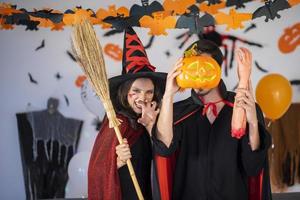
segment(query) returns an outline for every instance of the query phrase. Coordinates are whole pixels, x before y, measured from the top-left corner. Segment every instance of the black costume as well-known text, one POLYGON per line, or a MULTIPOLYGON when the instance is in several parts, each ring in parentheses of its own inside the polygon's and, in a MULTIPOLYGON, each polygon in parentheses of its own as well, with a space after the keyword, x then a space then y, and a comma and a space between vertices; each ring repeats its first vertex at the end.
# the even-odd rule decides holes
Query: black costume
MULTIPOLYGON (((239 140, 231 136, 231 121, 233 108, 226 103, 213 123, 211 125, 206 115, 202 115, 203 104, 193 90, 190 98, 174 104, 174 120, 173 139, 169 148, 155 137, 155 132, 156 128, 153 128, 153 133, 154 149, 157 154, 164 156, 170 156, 176 151, 177 155, 172 192, 172 199, 224 200, 247 200, 249 197, 248 180, 249 176, 257 176, 264 168, 264 177, 262 185, 263 200, 267 200, 271 199, 270 185, 268 178, 267 155, 267 150, 270 145, 270 136, 264 127, 263 115, 257 105, 257 113, 260 138, 260 147, 257 151, 252 151, 249 143, 247 126, 247 134, 239 140)), ((234 93, 226 91, 225 84, 221 81, 219 88, 223 99, 229 102, 234 102, 234 93)))

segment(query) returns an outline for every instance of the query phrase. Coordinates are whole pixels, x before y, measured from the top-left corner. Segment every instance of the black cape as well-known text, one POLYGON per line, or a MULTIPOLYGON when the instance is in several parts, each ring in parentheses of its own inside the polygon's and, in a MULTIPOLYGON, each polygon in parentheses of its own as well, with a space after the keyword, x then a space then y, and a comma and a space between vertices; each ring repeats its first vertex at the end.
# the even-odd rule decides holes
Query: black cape
MULTIPOLYGON (((174 133, 173 140, 169 148, 156 138, 155 132, 156 128, 153 128, 153 142, 154 150, 156 154, 156 172, 158 183, 158 188, 161 199, 169 199, 230 200, 268 200, 272 199, 270 187, 267 151, 271 143, 270 135, 266 130, 264 126, 264 119, 261 110, 257 104, 257 115, 259 123, 259 131, 261 144, 258 150, 252 151, 249 144, 248 132, 248 128, 245 136, 240 139, 233 138, 231 135, 231 121, 233 108, 225 104, 213 124, 208 121, 207 117, 202 115, 203 105, 193 90, 190 98, 174 104, 174 133)), ((226 100, 233 103, 235 94, 227 91, 222 80, 219 86, 221 96, 226 100)))

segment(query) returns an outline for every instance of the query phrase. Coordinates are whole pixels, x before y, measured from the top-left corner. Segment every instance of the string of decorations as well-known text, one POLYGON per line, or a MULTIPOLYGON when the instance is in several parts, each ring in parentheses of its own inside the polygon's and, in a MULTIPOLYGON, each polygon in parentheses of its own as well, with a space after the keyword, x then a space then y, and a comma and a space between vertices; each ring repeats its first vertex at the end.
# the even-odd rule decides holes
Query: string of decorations
POLYGON ((226 25, 226 30, 244 28, 244 22, 256 19, 264 16, 266 22, 282 17, 278 13, 279 11, 290 8, 300 3, 300 0, 269 0, 262 2, 262 6, 258 8, 252 13, 237 12, 240 8, 244 8, 246 2, 250 2, 250 0, 229 0, 225 1, 217 0, 165 0, 162 4, 156 1, 149 3, 149 0, 141 0, 141 5, 136 4, 132 5, 129 9, 123 6, 118 8, 114 5, 109 6, 108 9, 100 8, 96 11, 89 9, 85 9, 79 6, 62 12, 58 10, 51 9, 47 9, 28 11, 23 8, 17 10, 17 6, 7 3, 0 3, 0 29, 11 30, 20 25, 26 26, 26 30, 37 30, 40 28, 49 28, 54 31, 58 31, 63 30, 65 26, 71 26, 87 19, 91 21, 93 25, 98 25, 105 29, 114 29, 121 32, 126 26, 134 26, 148 28, 150 35, 167 35, 166 29, 189 29, 189 34, 201 34, 204 27, 215 25, 226 25), (227 7, 231 7, 228 13, 221 10, 227 7))

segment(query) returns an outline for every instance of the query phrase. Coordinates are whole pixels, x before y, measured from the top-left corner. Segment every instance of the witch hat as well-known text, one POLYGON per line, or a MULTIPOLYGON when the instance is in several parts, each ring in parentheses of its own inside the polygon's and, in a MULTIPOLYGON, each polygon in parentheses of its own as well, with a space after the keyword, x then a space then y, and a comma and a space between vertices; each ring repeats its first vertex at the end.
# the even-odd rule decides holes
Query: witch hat
POLYGON ((151 65, 149 61, 144 47, 136 33, 131 26, 125 29, 123 51, 122 70, 122 74, 118 76, 113 77, 109 79, 109 83, 110 95, 112 100, 117 97, 117 93, 119 86, 128 80, 132 79, 143 78, 150 78, 154 83, 156 90, 157 88, 162 95, 164 91, 167 73, 155 72, 155 67, 151 65))

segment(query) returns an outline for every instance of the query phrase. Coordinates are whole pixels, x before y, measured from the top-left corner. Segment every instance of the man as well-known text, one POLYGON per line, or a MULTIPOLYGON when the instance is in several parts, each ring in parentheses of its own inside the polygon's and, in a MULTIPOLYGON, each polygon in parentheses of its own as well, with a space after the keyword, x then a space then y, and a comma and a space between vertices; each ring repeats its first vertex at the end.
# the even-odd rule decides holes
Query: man
MULTIPOLYGON (((267 150, 270 145, 270 136, 264 127, 264 123, 263 116, 259 108, 255 103, 252 88, 248 89, 240 88, 236 91, 241 94, 236 97, 237 106, 245 110, 247 122, 246 134, 240 139, 235 138, 231 136, 231 123, 235 93, 227 91, 222 79, 217 87, 210 89, 192 89, 190 98, 173 104, 173 99, 176 92, 180 89, 176 82, 176 77, 181 73, 180 68, 182 65, 181 59, 172 70, 168 74, 165 92, 163 98, 160 114, 153 135, 154 148, 157 154, 167 157, 176 154, 176 167, 169 166, 169 169, 174 169, 174 176, 172 186, 172 194, 168 197, 173 199, 222 200, 271 199, 270 187, 268 178, 267 157, 267 150), (256 179, 251 176, 261 175, 262 181, 260 188, 253 188, 256 179)), ((199 40, 191 45, 185 52, 193 50, 197 55, 209 55, 221 66, 223 58, 221 51, 214 43, 206 40, 199 40)), ((242 67, 249 67, 252 63, 251 52, 244 48, 238 50, 237 63, 242 67)), ((157 158, 158 179, 160 183, 161 198, 164 199, 169 195, 164 195, 164 179, 161 170, 163 168, 157 158)))

